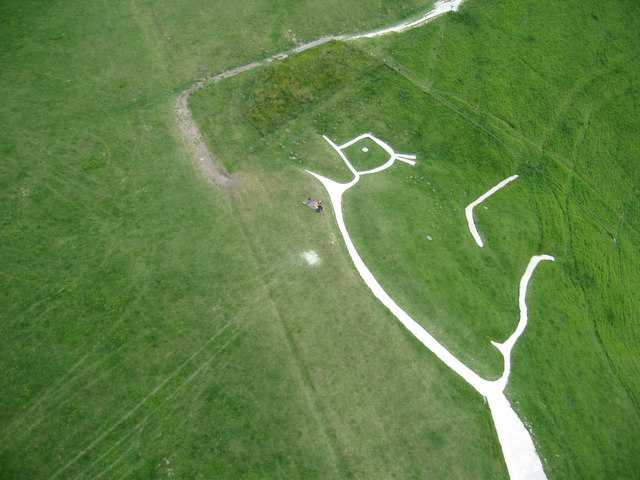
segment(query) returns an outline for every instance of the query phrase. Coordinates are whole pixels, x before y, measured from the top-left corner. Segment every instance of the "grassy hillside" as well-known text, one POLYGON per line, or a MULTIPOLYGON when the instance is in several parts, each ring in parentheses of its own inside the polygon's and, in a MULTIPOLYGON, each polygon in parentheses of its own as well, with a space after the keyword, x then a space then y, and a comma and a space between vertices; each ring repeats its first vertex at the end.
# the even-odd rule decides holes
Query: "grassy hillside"
MULTIPOLYGON (((272 235, 264 204, 238 203, 200 180, 175 133, 172 111, 176 93, 206 71, 215 72, 291 44, 286 31, 301 26, 300 37, 380 25, 418 10, 418 2, 333 2, 322 15, 307 16, 313 2, 211 4, 207 2, 72 2, 4 1, 0 6, 0 88, 4 95, 0 107, 1 277, 0 310, 3 347, 0 351, 0 479, 165 478, 405 478, 414 476, 503 477, 502 466, 481 401, 430 361, 367 295, 343 257, 328 254, 340 250, 327 239, 316 241, 331 225, 326 218, 313 217, 315 225, 292 205, 299 222, 293 231, 279 230, 292 243, 268 242, 258 234, 272 235), (310 248, 320 251, 323 267, 311 270, 298 255, 310 248), (460 415, 454 423, 448 417, 453 407, 460 415), (458 462, 464 452, 472 456, 470 462, 458 462), (451 440, 468 437, 464 447, 451 440), (317 288, 334 283, 342 289, 317 288)), ((288 184, 256 182, 255 191, 268 186, 274 199, 288 184)), ((283 217, 277 209, 270 210, 274 219, 283 217)))
MULTIPOLYGON (((255 201, 274 229, 255 233, 268 251, 274 242, 292 249, 291 232, 303 227, 291 207, 309 192, 323 197, 321 187, 302 171, 305 167, 336 179, 348 179, 348 173, 320 137, 323 133, 340 143, 369 130, 401 151, 419 155, 416 168, 400 164, 384 174, 366 178, 345 198, 346 222, 365 260, 394 297, 453 352, 488 379, 500 374, 500 357, 488 341, 505 339, 517 322, 517 284, 531 254, 555 254, 557 261, 539 268, 529 292, 530 326, 516 349, 508 396, 532 430, 550 478, 634 478, 638 469, 637 429, 640 424, 640 366, 636 349, 640 333, 634 319, 640 305, 636 247, 640 239, 637 159, 640 145, 634 132, 640 128, 638 70, 638 7, 632 2, 616 1, 602 9, 597 2, 539 2, 535 5, 503 0, 490 5, 468 2, 460 13, 440 19, 427 27, 384 39, 347 45, 335 44, 300 55, 281 64, 230 79, 199 93, 191 103, 214 151, 246 182, 234 201, 244 209, 255 201), (464 219, 464 206, 500 180, 517 172, 521 177, 477 211, 478 226, 488 246, 481 250, 473 243, 464 219)), ((325 242, 348 264, 329 211, 324 230, 313 234, 316 242, 325 242)), ((425 452, 434 451, 432 439, 423 440, 425 452)), ((450 407, 451 422, 457 422, 458 407, 450 407)), ((428 363, 438 364, 429 353, 421 350, 428 363)), ((459 446, 456 431, 446 436, 459 446)), ((441 369, 442 379, 453 375, 441 369)))

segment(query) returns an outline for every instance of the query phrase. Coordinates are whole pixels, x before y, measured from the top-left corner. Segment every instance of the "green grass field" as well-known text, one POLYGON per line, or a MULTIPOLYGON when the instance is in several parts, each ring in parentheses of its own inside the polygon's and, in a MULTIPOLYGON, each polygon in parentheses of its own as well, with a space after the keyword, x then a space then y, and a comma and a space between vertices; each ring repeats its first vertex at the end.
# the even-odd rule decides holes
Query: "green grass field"
POLYGON ((638 184, 638 6, 622 0, 601 7, 594 2, 540 2, 536 5, 500 0, 488 5, 469 0, 463 10, 408 33, 374 41, 330 45, 214 85, 192 97, 191 107, 213 150, 240 181, 235 190, 219 191, 201 179, 176 131, 173 107, 176 95, 200 77, 268 55, 323 34, 358 31, 385 25, 429 8, 416 0, 384 2, 207 2, 191 0, 184 2, 3 2, 0 6, 0 88, 5 98, 0 106, 1 268, 0 479, 36 479, 507 478, 488 410, 483 400, 424 349, 373 298, 353 269, 329 211, 320 217, 299 204, 308 196, 325 197, 304 167, 340 180, 349 176, 320 134, 341 142, 370 130, 400 151, 419 155, 416 168, 399 163, 387 174, 364 181, 346 197, 347 221, 360 251, 394 297, 463 360, 488 377, 499 374, 499 358, 488 341, 508 336, 517 318, 516 285, 530 254, 551 253, 559 260, 539 268, 530 291, 531 325, 516 349, 509 398, 532 429, 549 478, 634 478, 638 469, 639 377, 637 310, 638 184), (488 247, 478 250, 465 227, 463 206, 493 184, 514 171, 522 177, 479 209, 478 225, 488 247), (312 268, 299 256, 308 249, 318 252, 321 262, 312 268))
MULTIPOLYGON (((533 7, 505 0, 489 6, 469 1, 460 13, 442 18, 427 27, 375 41, 331 45, 305 53, 287 62, 222 82, 199 93, 191 104, 214 149, 240 177, 259 178, 265 190, 273 176, 286 185, 277 197, 260 200, 269 208, 287 208, 309 192, 320 198, 325 192, 301 169, 308 168, 335 179, 349 179, 347 170, 319 136, 324 133, 339 143, 370 130, 400 151, 419 155, 416 168, 400 164, 384 174, 365 178, 346 198, 346 221, 365 261, 398 302, 469 365, 490 379, 499 376, 501 358, 488 341, 506 339, 517 323, 517 284, 530 255, 550 252, 558 262, 540 267, 530 292, 530 327, 516 349, 509 397, 532 429, 549 478, 633 478, 637 474, 640 378, 637 344, 640 334, 635 317, 639 305, 636 245, 640 239, 637 167, 640 88, 637 61, 640 43, 636 35, 638 6, 620 1, 600 12, 599 4, 542 2, 533 7), (473 244, 464 219, 464 206, 491 186, 515 172, 521 178, 484 204, 477 212, 479 228, 489 246, 482 251, 473 244), (305 87, 304 95, 297 94, 297 84, 305 87)), ((339 238, 331 220, 317 242, 339 238)), ((289 242, 283 238, 270 236, 264 242, 289 242)), ((332 256, 345 256, 339 243, 332 256)), ((425 440, 425 452, 435 448, 425 440)))
MULTIPOLYGON (((300 27, 299 38, 380 26, 427 8, 420 2, 366 3, 361 1, 324 3, 322 15, 308 16, 312 2, 210 4, 206 2, 50 3, 5 1, 0 7, 1 119, 2 265, 0 379, 0 479, 176 478, 285 478, 406 477, 432 475, 503 477, 503 467, 481 401, 430 361, 366 294, 343 256, 331 259, 316 241, 332 224, 307 225, 308 217, 291 205, 300 222, 289 243, 274 243, 267 257, 260 236, 274 234, 262 206, 254 203, 251 210, 201 180, 175 130, 173 112, 176 94, 204 73, 217 72, 290 46, 286 30, 300 27), (307 246, 323 253, 323 269, 310 270, 298 255, 307 246), (458 463, 462 448, 445 448, 463 437, 474 460, 458 463), (424 438, 441 447, 425 457, 424 438), (461 417, 451 422, 447 405, 456 405, 461 417), (319 282, 343 288, 318 290, 306 288, 319 282), (367 348, 354 351, 354 337, 367 348), (238 28, 246 20, 251 28, 238 28)), ((275 196, 284 185, 262 184, 275 196)), ((271 209, 270 216, 281 220, 283 210, 271 209)))

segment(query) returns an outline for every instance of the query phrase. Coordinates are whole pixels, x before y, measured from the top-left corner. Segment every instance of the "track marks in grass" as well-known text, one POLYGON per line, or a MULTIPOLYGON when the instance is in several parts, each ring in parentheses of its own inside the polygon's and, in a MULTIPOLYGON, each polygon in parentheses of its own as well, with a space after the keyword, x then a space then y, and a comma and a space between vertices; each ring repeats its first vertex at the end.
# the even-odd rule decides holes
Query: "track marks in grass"
MULTIPOLYGON (((24 438, 29 434, 51 415, 53 411, 72 401, 93 385, 101 381, 104 376, 108 375, 108 371, 102 368, 110 359, 124 348, 124 343, 107 355, 98 356, 99 349, 104 346, 104 341, 98 341, 56 382, 35 398, 25 411, 21 413, 6 427, 0 451, 9 447, 8 438, 19 439, 24 438), (90 376, 88 382, 86 376, 90 376)), ((121 324, 131 316, 144 295, 146 290, 142 289, 119 318, 109 326, 107 331, 103 332, 102 337, 109 337, 118 329, 121 324)))
POLYGON ((130 445, 127 449, 120 453, 120 455, 111 463, 92 478, 92 480, 98 480, 110 471, 117 465, 123 461, 128 453, 133 449, 133 445, 130 445))
POLYGON ((237 329, 231 336, 231 337, 227 342, 204 361, 179 385, 166 397, 166 402, 179 396, 184 389, 198 376, 205 372, 210 368, 213 361, 215 359, 223 352, 236 340, 240 333, 237 329))
MULTIPOLYGON (((49 313, 59 306, 59 302, 65 293, 69 293, 79 288, 82 283, 86 286, 86 278, 93 274, 103 271, 113 259, 113 254, 116 248, 110 248, 111 243, 106 241, 104 249, 96 248, 96 251, 102 252, 101 256, 97 255, 84 263, 78 274, 68 279, 62 278, 55 278, 56 281, 63 281, 64 285, 50 293, 46 293, 51 287, 50 283, 52 279, 46 279, 43 285, 36 296, 41 297, 26 306, 16 306, 14 313, 9 313, 8 317, 13 317, 11 322, 6 322, 0 331, 4 336, 9 336, 9 332, 16 330, 16 326, 27 319, 32 322, 40 318, 49 313)), ((22 342, 28 340, 36 331, 31 327, 29 337, 21 337, 22 342)), ((134 301, 140 300, 138 295, 134 301)), ((105 233, 105 239, 109 233, 105 233)), ((152 248, 157 248, 152 244, 152 248)))
POLYGON ((141 431, 148 422, 152 414, 148 414, 128 431, 117 440, 103 453, 90 463, 85 470, 72 477, 72 480, 76 480, 81 477, 86 475, 88 471, 97 465, 106 458, 123 443, 128 440, 131 436, 140 431, 141 431))
POLYGON ((91 378, 86 384, 78 385, 74 392, 68 395, 61 391, 57 396, 57 398, 51 399, 51 406, 43 405, 36 416, 34 413, 34 420, 29 426, 18 432, 13 436, 13 440, 22 440, 24 439, 46 421, 55 416, 54 412, 60 411, 68 404, 76 400, 85 391, 102 381, 108 375, 108 371, 106 370, 91 378))
MULTIPOLYGON (((148 413, 143 419, 120 438, 105 452, 96 459, 83 471, 74 476, 71 480, 78 480, 87 475, 88 471, 97 465, 103 460, 105 459, 123 443, 129 439, 134 435, 142 431, 142 430, 147 424, 152 415, 148 413)), ((131 449, 131 446, 118 455, 117 459, 104 469, 99 472, 104 472, 110 470, 123 456, 127 451, 131 449)), ((92 478, 98 478, 97 476, 92 478)))
MULTIPOLYGON (((194 371, 182 382, 174 388, 154 406, 155 408, 142 417, 136 424, 118 438, 101 454, 81 471, 71 478, 71 480, 79 480, 83 478, 100 478, 103 474, 112 470, 133 447, 131 443, 136 435, 141 433, 147 427, 152 428, 151 425, 154 418, 162 419, 173 412, 165 412, 166 414, 159 418, 160 410, 177 408, 175 400, 189 391, 189 402, 193 403, 194 399, 200 396, 205 386, 209 384, 206 380, 196 392, 186 389, 197 378, 208 372, 223 370, 228 366, 229 362, 217 363, 212 370, 213 361, 221 355, 239 337, 241 329, 233 329, 229 337, 222 346, 216 349, 210 356, 200 363, 194 371), (115 459, 111 458, 116 455, 115 459)), ((178 431, 190 418, 189 414, 181 409, 180 414, 184 419, 173 428, 178 431)))
MULTIPOLYGON (((140 434, 146 426, 150 426, 151 422, 158 414, 158 410, 154 409, 146 415, 112 444, 108 449, 92 462, 83 470, 75 475, 71 480, 79 480, 86 477, 99 478, 102 472, 110 471, 132 448, 130 444, 136 434, 140 434), (117 454, 117 458, 105 466, 104 464, 109 461, 113 453, 117 454), (119 448, 124 444, 123 450, 119 448)), ((189 377, 175 388, 157 405, 158 409, 167 407, 173 408, 174 400, 185 392, 187 387, 199 376, 211 370, 212 362, 232 344, 240 334, 240 330, 236 330, 227 341, 210 356, 199 365, 189 377)), ((182 410, 183 420, 173 428, 178 431, 184 424, 190 420, 190 416, 182 410)), ((192 403, 196 397, 200 397, 203 387, 197 393, 190 392, 189 399, 192 403)), ((215 370, 224 370, 229 363, 216 364, 215 370)), ((209 384, 204 381, 203 386, 209 384)))
MULTIPOLYGON (((232 326, 232 322, 227 322, 224 326, 220 327, 206 342, 194 352, 159 383, 136 404, 95 437, 89 444, 64 465, 57 470, 49 479, 52 480, 59 477, 78 461, 82 457, 92 450, 110 434, 135 414, 161 391, 197 357, 204 351, 228 329, 232 326)), ((225 348, 231 343, 227 342, 222 349, 218 349, 215 355, 219 354, 225 348)))
POLYGON ((75 371, 84 364, 89 355, 88 353, 80 358, 67 372, 63 377, 48 388, 34 400, 24 413, 21 414, 16 420, 6 427, 2 439, 2 444, 6 446, 8 443, 9 438, 14 436, 17 428, 21 426, 23 419, 30 418, 41 405, 49 398, 57 393, 67 382, 71 380, 75 371))
MULTIPOLYGON (((78 397, 88 387, 100 381, 104 376, 108 374, 108 370, 102 370, 101 367, 111 358, 105 355, 87 366, 87 359, 96 353, 93 351, 84 355, 70 370, 67 374, 52 387, 48 389, 23 413, 14 420, 7 428, 3 437, 1 451, 11 446, 8 440, 12 439, 14 443, 26 437, 44 421, 51 417, 53 412, 78 397), (83 383, 87 376, 92 376, 87 383, 83 383), (86 365, 83 369, 77 372, 76 371, 81 365, 86 365), (69 394, 70 389, 73 393, 69 394)), ((117 353, 122 347, 112 353, 117 353)))

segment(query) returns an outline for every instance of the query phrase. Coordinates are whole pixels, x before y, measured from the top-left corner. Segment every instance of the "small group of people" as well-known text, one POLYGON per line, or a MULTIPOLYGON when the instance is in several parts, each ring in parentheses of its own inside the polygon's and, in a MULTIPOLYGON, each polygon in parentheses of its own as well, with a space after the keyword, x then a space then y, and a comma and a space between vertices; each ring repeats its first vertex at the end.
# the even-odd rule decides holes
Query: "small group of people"
POLYGON ((303 204, 311 208, 317 213, 321 213, 323 210, 323 204, 321 200, 313 200, 309 197, 307 200, 303 202, 303 204))

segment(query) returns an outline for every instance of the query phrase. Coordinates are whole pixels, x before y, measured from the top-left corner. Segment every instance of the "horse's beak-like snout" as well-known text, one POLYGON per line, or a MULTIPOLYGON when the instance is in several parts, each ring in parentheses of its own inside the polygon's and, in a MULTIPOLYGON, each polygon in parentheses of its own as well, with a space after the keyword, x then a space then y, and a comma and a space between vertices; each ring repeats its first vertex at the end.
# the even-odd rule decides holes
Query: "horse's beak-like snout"
POLYGON ((412 166, 415 166, 416 162, 415 161, 416 157, 415 155, 397 154, 396 157, 399 160, 412 166))

